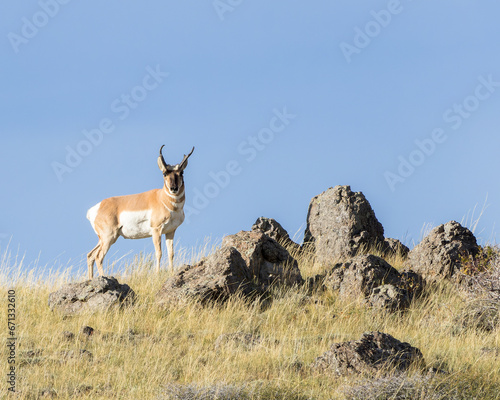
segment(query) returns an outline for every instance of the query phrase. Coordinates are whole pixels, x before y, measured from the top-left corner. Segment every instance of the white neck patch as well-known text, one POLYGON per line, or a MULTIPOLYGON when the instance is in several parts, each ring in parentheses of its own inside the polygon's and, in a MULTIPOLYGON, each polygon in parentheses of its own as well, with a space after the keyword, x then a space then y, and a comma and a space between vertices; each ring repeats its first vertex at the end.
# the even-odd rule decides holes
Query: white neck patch
POLYGON ((170 193, 170 191, 168 190, 166 185, 164 185, 164 191, 167 195, 175 200, 177 200, 181 198, 184 194, 184 190, 183 188, 182 192, 176 195, 170 193))

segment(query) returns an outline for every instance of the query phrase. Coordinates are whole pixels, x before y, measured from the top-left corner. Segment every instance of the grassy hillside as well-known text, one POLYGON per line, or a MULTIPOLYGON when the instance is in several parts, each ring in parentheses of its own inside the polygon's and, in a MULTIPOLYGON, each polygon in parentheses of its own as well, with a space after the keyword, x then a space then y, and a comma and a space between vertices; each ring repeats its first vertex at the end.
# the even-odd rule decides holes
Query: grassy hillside
MULTIPOLYGON (((28 399, 48 398, 119 399, 167 399, 222 398, 289 399, 396 398, 429 399, 500 399, 500 329, 490 332, 473 330, 457 331, 454 321, 465 303, 463 296, 449 283, 429 290, 426 297, 415 301, 405 314, 387 314, 369 309, 361 303, 344 303, 331 292, 307 293, 305 287, 274 292, 274 301, 266 306, 237 299, 220 306, 202 307, 194 302, 161 310, 155 304, 155 294, 171 272, 164 271, 158 276, 154 271, 149 257, 132 263, 116 266, 118 280, 131 286, 138 296, 137 304, 130 308, 92 315, 64 318, 48 309, 47 302, 49 293, 59 288, 65 279, 60 277, 38 282, 31 276, 20 279, 14 288, 16 292, 17 374, 17 398, 28 399), (422 350, 428 368, 433 367, 446 372, 426 377, 427 371, 411 371, 407 376, 391 379, 382 376, 367 380, 362 377, 341 378, 318 374, 309 368, 310 363, 329 348, 333 342, 358 339, 363 332, 376 330, 385 332, 422 350), (218 336, 237 332, 253 334, 260 339, 253 343, 228 342, 216 350, 215 345, 218 336), (96 330, 90 337, 80 332, 83 326, 91 326, 96 330), (64 331, 75 333, 74 337, 65 336, 64 331)), ((305 279, 323 271, 314 268, 310 256, 299 257, 299 267, 305 279)), ((402 268, 402 259, 395 258, 387 260, 398 269, 402 268)), ((7 290, 13 287, 2 286, 2 299, 7 299, 7 290)), ((3 312, 2 326, 7 333, 7 321, 3 312)), ((2 350, 6 348, 6 334, 1 338, 2 350)), ((6 394, 6 383, 2 383, 2 397, 6 394)))

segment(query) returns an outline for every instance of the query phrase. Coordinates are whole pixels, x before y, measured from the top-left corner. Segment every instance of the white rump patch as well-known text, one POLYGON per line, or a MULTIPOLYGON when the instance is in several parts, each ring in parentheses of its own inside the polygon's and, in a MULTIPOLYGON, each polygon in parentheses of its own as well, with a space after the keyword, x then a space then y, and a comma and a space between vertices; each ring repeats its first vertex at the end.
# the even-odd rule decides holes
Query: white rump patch
POLYGON ((89 209, 86 216, 89 220, 95 232, 95 220, 97 216, 100 206, 101 203, 99 202, 94 206, 89 209))
POLYGON ((129 239, 137 239, 144 238, 152 236, 151 219, 152 210, 145 210, 141 211, 125 211, 121 212, 119 217, 119 221, 121 228, 121 234, 124 238, 129 239))

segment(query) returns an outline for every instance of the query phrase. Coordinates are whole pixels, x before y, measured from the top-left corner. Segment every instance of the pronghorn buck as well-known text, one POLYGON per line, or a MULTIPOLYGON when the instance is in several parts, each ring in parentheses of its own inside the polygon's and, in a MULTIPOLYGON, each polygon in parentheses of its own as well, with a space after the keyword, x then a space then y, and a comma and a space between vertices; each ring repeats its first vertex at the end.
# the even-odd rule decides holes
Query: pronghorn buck
POLYGON ((194 151, 194 147, 188 155, 184 155, 182 162, 174 166, 167 164, 163 158, 161 145, 158 160, 158 165, 163 174, 164 182, 163 188, 151 190, 143 193, 107 198, 88 210, 87 217, 99 238, 98 244, 87 255, 88 269, 88 278, 93 279, 94 262, 96 263, 100 275, 104 275, 103 266, 103 260, 112 244, 121 236, 127 239, 137 239, 152 237, 156 252, 157 270, 159 272, 162 253, 161 246, 161 235, 165 235, 169 258, 169 266, 173 269, 173 241, 175 232, 185 219, 183 208, 185 201, 185 195, 183 173, 188 164, 188 159, 194 151))

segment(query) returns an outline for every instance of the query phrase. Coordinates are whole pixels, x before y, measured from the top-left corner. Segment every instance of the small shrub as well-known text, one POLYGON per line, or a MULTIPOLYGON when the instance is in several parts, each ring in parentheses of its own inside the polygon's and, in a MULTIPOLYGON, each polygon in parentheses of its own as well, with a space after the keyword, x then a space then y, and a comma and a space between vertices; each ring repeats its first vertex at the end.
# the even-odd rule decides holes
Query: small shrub
POLYGON ((461 255, 460 260, 462 265, 461 272, 468 276, 476 276, 479 274, 484 273, 491 269, 493 263, 495 262, 498 255, 498 251, 494 248, 490 246, 481 247, 479 252, 475 255, 468 254, 466 255, 461 255))

